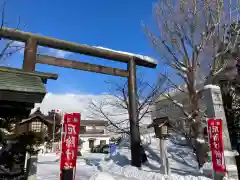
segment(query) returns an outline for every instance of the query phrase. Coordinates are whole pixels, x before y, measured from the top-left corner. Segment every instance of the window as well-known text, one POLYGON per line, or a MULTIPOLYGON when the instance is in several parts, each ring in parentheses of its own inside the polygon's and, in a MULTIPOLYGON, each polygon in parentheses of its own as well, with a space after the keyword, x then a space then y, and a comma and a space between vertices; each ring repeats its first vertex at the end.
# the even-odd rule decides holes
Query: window
POLYGON ((36 122, 32 122, 31 125, 32 131, 39 132, 41 132, 41 128, 42 124, 40 121, 34 121, 36 122))
POLYGON ((106 140, 100 140, 100 145, 105 145, 106 144, 106 140))
POLYGON ((177 108, 177 105, 173 103, 169 103, 171 104, 164 105, 161 109, 162 113, 167 113, 172 110, 177 108))
POLYGON ((80 134, 82 134, 86 133, 86 127, 84 126, 80 126, 80 134))
POLYGON ((89 147, 91 150, 94 146, 94 140, 93 139, 89 139, 89 147))

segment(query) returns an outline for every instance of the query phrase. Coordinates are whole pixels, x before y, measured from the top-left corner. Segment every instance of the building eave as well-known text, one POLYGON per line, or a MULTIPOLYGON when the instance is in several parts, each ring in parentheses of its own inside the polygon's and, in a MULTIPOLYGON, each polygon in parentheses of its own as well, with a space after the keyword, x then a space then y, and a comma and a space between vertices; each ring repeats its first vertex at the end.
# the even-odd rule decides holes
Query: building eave
POLYGON ((110 137, 110 135, 108 134, 79 134, 80 139, 82 137, 90 137, 88 138, 93 137, 110 137))

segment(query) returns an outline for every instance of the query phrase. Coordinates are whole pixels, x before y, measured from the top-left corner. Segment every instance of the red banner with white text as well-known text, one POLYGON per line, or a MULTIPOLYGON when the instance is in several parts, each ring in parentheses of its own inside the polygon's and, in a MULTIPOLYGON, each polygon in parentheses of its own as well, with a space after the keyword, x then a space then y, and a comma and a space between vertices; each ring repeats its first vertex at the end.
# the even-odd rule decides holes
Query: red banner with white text
POLYGON ((80 113, 65 113, 64 116, 62 127, 61 142, 61 153, 60 168, 61 172, 63 169, 76 168, 76 164, 78 148, 79 137, 80 125, 80 117, 81 119, 80 113))
POLYGON ((222 120, 220 119, 209 119, 208 122, 208 132, 210 147, 212 154, 212 163, 214 171, 219 172, 226 172, 224 158, 224 149, 223 140, 222 133, 223 135, 222 120))

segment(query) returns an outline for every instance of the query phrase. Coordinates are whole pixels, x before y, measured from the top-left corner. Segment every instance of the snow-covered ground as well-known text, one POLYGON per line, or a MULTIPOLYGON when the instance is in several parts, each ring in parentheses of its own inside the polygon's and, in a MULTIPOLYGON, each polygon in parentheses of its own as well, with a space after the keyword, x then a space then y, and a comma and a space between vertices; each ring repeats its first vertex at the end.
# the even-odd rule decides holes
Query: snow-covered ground
MULTIPOLYGON (((38 156, 37 173, 37 179, 40 180, 46 180, 44 179, 53 180, 59 180, 59 172, 60 166, 59 161, 59 157, 52 153, 51 153, 44 155, 40 155, 38 156)), ((79 159, 78 158, 77 163, 76 180, 89 180, 90 177, 98 171, 96 167, 88 165, 86 165, 85 160, 86 159, 79 159)))
MULTIPOLYGON (((159 173, 160 165, 159 146, 158 140, 152 139, 150 144, 144 144, 145 148, 148 158, 149 162, 147 163, 140 169, 130 166, 130 149, 129 151, 130 144, 128 140, 123 141, 118 148, 116 154, 111 156, 100 154, 93 154, 91 153, 85 154, 77 160, 76 180, 109 180, 113 179, 118 180, 166 180, 164 179, 173 180, 208 180, 209 178, 205 177, 201 174, 197 168, 197 164, 191 149, 173 144, 171 141, 168 141, 168 151, 170 156, 171 172, 171 176, 165 176, 159 173)), ((37 179, 40 180, 46 179, 51 180, 55 180, 59 179, 59 158, 54 154, 48 154, 44 155, 39 155, 39 158, 37 166, 37 179)))

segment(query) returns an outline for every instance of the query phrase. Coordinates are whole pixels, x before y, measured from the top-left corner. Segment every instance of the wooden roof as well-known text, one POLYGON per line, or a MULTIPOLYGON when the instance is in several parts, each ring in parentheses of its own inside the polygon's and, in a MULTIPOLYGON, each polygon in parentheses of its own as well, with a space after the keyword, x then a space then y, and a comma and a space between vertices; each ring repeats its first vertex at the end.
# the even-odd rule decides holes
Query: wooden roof
POLYGON ((6 67, 1 67, 0 65, 0 77, 1 75, 0 82, 0 89, 3 90, 8 90, 25 92, 29 92, 46 93, 45 88, 43 82, 44 79, 57 79, 57 75, 55 74, 46 73, 34 72, 25 72, 19 69, 6 67))
POLYGON ((169 126, 170 126, 169 119, 167 116, 166 117, 162 117, 153 119, 153 122, 147 126, 147 128, 151 128, 155 126, 161 127, 166 124, 169 126))
POLYGON ((0 71, 3 72, 9 72, 17 74, 23 74, 31 76, 36 76, 41 78, 42 79, 48 79, 57 80, 58 76, 58 75, 53 73, 37 72, 38 71, 32 72, 28 72, 24 71, 21 69, 8 67, 2 66, 0 66, 0 71))
POLYGON ((3 101, 25 102, 28 103, 41 103, 46 93, 44 83, 46 83, 47 79, 56 79, 58 75, 54 74, 37 72, 25 72, 20 69, 6 67, 2 67, 0 66, 0 100, 3 101))
POLYGON ((21 92, 38 93, 46 93, 44 85, 40 77, 26 75, 24 74, 18 74, 10 72, 4 72, 0 70, 0 90, 15 91, 21 92))
POLYGON ((27 123, 27 122, 31 121, 36 118, 39 118, 44 122, 48 124, 53 124, 53 121, 50 117, 46 116, 43 114, 42 113, 40 110, 40 109, 39 107, 36 111, 27 118, 22 120, 20 123, 21 124, 27 123))
POLYGON ((39 115, 35 115, 26 119, 24 119, 19 123, 22 124, 23 124, 33 120, 36 118, 38 118, 42 120, 44 122, 48 124, 53 124, 53 121, 44 117, 45 116, 39 115))

